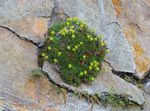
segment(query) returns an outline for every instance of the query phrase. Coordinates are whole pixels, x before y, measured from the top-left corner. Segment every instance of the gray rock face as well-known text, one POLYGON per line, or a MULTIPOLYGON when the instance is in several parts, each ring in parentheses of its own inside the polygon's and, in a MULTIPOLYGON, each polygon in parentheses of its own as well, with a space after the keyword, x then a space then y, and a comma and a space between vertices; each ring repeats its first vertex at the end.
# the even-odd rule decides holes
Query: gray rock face
MULTIPOLYGON (((108 55, 107 59, 111 64, 116 71, 125 72, 129 72, 134 73, 135 71, 135 66, 131 52, 128 43, 123 34, 119 26, 115 23, 113 23, 117 21, 115 15, 113 6, 111 0, 83 0, 79 1, 71 0, 62 0, 60 1, 58 0, 54 2, 61 2, 61 5, 59 5, 60 9, 64 9, 64 13, 65 13, 71 17, 76 16, 83 20, 85 20, 89 25, 90 26, 97 30, 98 35, 99 34, 104 34, 105 36, 106 41, 110 50, 110 54, 108 55)), ((44 34, 47 30, 47 19, 43 18, 39 18, 39 17, 44 16, 50 16, 52 12, 52 10, 54 6, 53 0, 43 0, 39 1, 37 0, 33 0, 30 2, 25 1, 27 0, 11 1, 9 0, 1 2, 0 13, 1 17, 0 15, 1 22, 0 20, 0 25, 3 26, 7 27, 15 32, 21 36, 33 41, 37 43, 45 41, 44 34)))
MULTIPOLYGON (((65 17, 69 16, 72 17, 76 16, 88 23, 88 25, 95 29, 98 34, 104 34, 110 52, 107 56, 106 61, 108 61, 115 71, 128 72, 134 73, 136 69, 138 78, 142 78, 148 73, 146 73, 150 68, 150 55, 149 40, 150 32, 149 34, 150 24, 149 15, 150 4, 149 0, 138 0, 134 1, 122 0, 118 0, 122 4, 118 7, 121 8, 121 13, 117 16, 121 25, 118 24, 112 3, 112 0, 29 0, 0 0, 0 26, 5 28, 0 28, 0 95, 12 103, 12 104, 0 99, 0 110, 11 111, 56 111, 86 111, 90 110, 95 111, 141 111, 139 107, 128 109, 115 108, 110 106, 104 107, 101 105, 91 104, 85 100, 74 97, 73 94, 68 93, 65 95, 63 94, 57 95, 57 90, 53 89, 53 85, 48 82, 44 77, 36 80, 31 80, 31 70, 39 68, 37 64, 37 47, 30 43, 17 37, 17 35, 32 41, 35 43, 44 42, 45 38, 44 35, 48 27, 48 17, 52 15, 52 11, 55 5, 58 9, 54 10, 59 14, 63 9, 65 17), (11 33, 16 32, 16 35, 11 33), (60 2, 62 4, 56 4, 60 2)), ((122 79, 112 74, 111 69, 108 65, 104 67, 108 67, 108 71, 102 72, 92 84, 85 85, 85 84, 77 88, 66 84, 62 81, 58 74, 54 71, 52 66, 45 62, 43 70, 48 73, 51 79, 56 83, 66 87, 69 89, 76 90, 83 93, 87 92, 90 94, 94 94, 98 92, 108 92, 113 88, 116 94, 125 96, 129 99, 141 105, 144 103, 143 91, 132 85, 126 82, 122 79)), ((145 93, 145 98, 144 111, 149 111, 150 107, 150 96, 145 93)), ((150 92, 149 83, 145 84, 145 90, 148 94, 150 92)), ((55 18, 52 22, 55 22, 55 18)))
POLYGON ((39 17, 44 16, 50 16, 52 12, 53 4, 54 6, 53 1, 55 0, 33 0, 29 2, 28 0, 1 0, 0 5, 0 25, 14 21, 20 20, 25 17, 28 16, 35 16, 39 17))
POLYGON ((144 111, 149 111, 150 107, 150 95, 149 95, 145 93, 145 95, 144 93, 145 98, 144 111))
POLYGON ((25 41, 20 40, 19 38, 12 33, 2 28, 0 28, 0 67, 0 92, 2 91, 7 93, 13 95, 26 99, 30 99, 31 98, 25 91, 24 93, 23 87, 29 80, 31 72, 33 69, 37 69, 38 68, 37 61, 37 48, 33 45, 30 43, 28 43, 25 41))
POLYGON ((8 28, 15 32, 19 35, 28 39, 31 40, 36 43, 43 42, 45 39, 44 35, 47 31, 48 21, 47 21, 48 19, 44 18, 51 15, 54 4, 53 5, 54 0, 33 0, 29 2, 30 1, 24 0, 2 0, 0 4, 0 26, 3 26, 8 28))
POLYGON ((106 39, 107 45, 110 51, 110 52, 107 57, 107 61, 109 61, 112 66, 114 69, 114 70, 122 72, 129 72, 134 73, 136 68, 135 65, 128 41, 126 39, 121 29, 121 28, 117 22, 113 6, 111 0, 92 0, 94 1, 88 0, 82 0, 78 1, 72 0, 62 0, 62 7, 64 8, 64 12, 71 17, 76 16, 83 20, 85 20, 88 24, 91 27, 95 29, 96 29, 98 34, 104 34, 106 39))
POLYGON ((127 99, 134 101, 139 104, 141 105, 145 102, 144 101, 143 91, 139 89, 133 85, 132 85, 128 83, 122 79, 112 74, 111 70, 108 65, 106 65, 102 66, 106 68, 109 70, 105 72, 101 72, 101 73, 91 84, 87 85, 88 84, 83 84, 79 87, 75 87, 67 84, 63 82, 63 81, 60 77, 58 73, 57 74, 53 67, 52 65, 51 65, 47 62, 45 62, 43 67, 43 71, 47 72, 50 78, 56 83, 62 86, 64 86, 68 88, 69 89, 83 93, 93 94, 107 92, 109 93, 111 89, 113 89, 115 94, 121 95, 127 97, 129 98, 127 99))
POLYGON ((118 0, 118 1, 114 3, 115 8, 118 16, 118 19, 122 28, 123 32, 124 32, 129 43, 133 50, 132 51, 134 59, 136 66, 136 71, 135 75, 139 78, 141 79, 145 77, 150 69, 150 47, 149 43, 150 39, 150 17, 149 19, 150 11, 149 13, 150 8, 150 4, 149 0, 137 0, 133 2, 134 1, 126 0, 118 0))
POLYGON ((147 82, 144 86, 144 90, 149 94, 150 94, 150 82, 147 82))

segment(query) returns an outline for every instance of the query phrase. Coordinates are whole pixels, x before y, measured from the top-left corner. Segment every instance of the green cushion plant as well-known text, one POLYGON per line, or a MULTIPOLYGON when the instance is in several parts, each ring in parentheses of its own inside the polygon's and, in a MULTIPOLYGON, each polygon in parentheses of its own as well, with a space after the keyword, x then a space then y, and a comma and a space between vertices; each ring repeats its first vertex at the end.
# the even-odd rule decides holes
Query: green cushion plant
POLYGON ((52 26, 48 31, 48 38, 45 43, 43 49, 40 54, 41 57, 53 64, 55 64, 59 67, 60 73, 61 78, 67 83, 75 86, 79 86, 82 82, 83 83, 94 81, 94 80, 99 73, 101 69, 102 62, 105 56, 108 51, 105 43, 102 39, 103 35, 97 35, 94 30, 90 29, 86 24, 86 23, 80 20, 76 17, 74 18, 68 18, 63 22, 57 23, 52 26))

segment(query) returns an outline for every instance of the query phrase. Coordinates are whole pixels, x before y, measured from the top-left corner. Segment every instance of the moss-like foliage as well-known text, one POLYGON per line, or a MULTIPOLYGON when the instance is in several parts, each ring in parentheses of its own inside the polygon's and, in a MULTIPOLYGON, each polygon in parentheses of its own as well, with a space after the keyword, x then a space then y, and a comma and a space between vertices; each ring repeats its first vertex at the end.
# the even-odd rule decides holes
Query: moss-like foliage
POLYGON ((103 35, 97 35, 94 30, 90 29, 86 24, 85 22, 81 21, 77 18, 76 17, 74 18, 67 18, 67 20, 63 22, 54 24, 51 28, 49 28, 48 34, 48 38, 45 43, 43 50, 41 52, 40 57, 41 55, 44 59, 49 61, 50 63, 55 64, 59 67, 61 73, 60 74, 61 78, 67 83, 73 85, 78 86, 83 82, 89 82, 94 80, 99 73, 101 69, 101 64, 105 56, 108 51, 105 43, 102 39, 103 35))

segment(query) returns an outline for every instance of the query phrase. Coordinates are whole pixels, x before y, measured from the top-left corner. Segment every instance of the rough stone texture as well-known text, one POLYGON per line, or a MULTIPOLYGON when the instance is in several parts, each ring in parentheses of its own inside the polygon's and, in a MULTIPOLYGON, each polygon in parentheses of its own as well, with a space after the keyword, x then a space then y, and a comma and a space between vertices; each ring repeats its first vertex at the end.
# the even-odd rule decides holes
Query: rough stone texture
POLYGON ((129 43, 133 50, 132 49, 133 56, 134 54, 134 59, 136 66, 136 76, 140 77, 138 78, 143 78, 148 72, 150 68, 150 49, 149 45, 150 37, 150 16, 149 18, 150 12, 149 13, 150 8, 150 4, 149 0, 137 0, 133 1, 129 0, 113 0, 116 11, 119 21, 129 43))
POLYGON ((97 33, 100 34, 104 34, 106 39, 107 45, 110 51, 110 52, 107 57, 107 61, 109 61, 114 70, 122 72, 129 72, 134 73, 135 71, 135 63, 134 63, 130 48, 130 47, 126 39, 125 38, 123 33, 116 19, 114 9, 111 0, 82 0, 78 1, 72 0, 62 0, 62 8, 63 8, 65 13, 70 16, 76 16, 86 21, 89 25, 90 26, 97 30, 97 33))
MULTIPOLYGON (((73 0, 62 0, 60 7, 62 4, 62 9, 64 9, 64 13, 72 17, 72 16, 76 16, 88 22, 89 26, 90 26, 97 29, 97 33, 100 34, 104 34, 106 38, 105 38, 107 43, 110 50, 110 54, 108 54, 107 60, 108 60, 116 71, 125 72, 135 72, 135 67, 132 55, 130 49, 130 48, 121 30, 116 21, 116 19, 113 6, 111 0, 92 0, 94 1, 86 0, 77 1, 73 0)), ((13 0, 12 1, 8 0, 6 1, 1 2, 0 12, 0 25, 3 26, 7 27, 15 32, 21 36, 31 40, 37 43, 43 41, 44 39, 44 34, 47 30, 47 19, 43 18, 36 18, 38 17, 51 15, 54 1, 52 0, 41 1, 35 0, 28 2, 25 0, 21 0, 17 1, 13 0)), ((60 2, 59 0, 58 0, 54 2, 60 2)))
POLYGON ((144 107, 144 111, 149 111, 150 107, 150 95, 149 95, 145 93, 144 95, 145 97, 145 103, 143 107, 144 107))
POLYGON ((42 41, 43 43, 44 38, 44 34, 47 30, 47 24, 48 26, 47 19, 45 18, 40 18, 43 17, 47 17, 51 15, 54 4, 53 5, 54 0, 33 0, 29 2, 28 0, 1 0, 0 3, 0 26, 4 26, 9 28, 20 35, 37 43, 42 41))
MULTIPOLYGON (((37 47, 31 43, 20 39, 19 37, 27 38, 29 40, 35 43, 42 43, 45 39, 44 34, 47 30, 49 16, 53 17, 50 22, 56 22, 59 16, 60 12, 67 18, 67 15, 71 17, 76 16, 86 21, 92 27, 97 30, 97 34, 104 34, 110 52, 107 56, 106 61, 108 61, 115 71, 134 73, 136 71, 139 78, 143 78, 147 73, 150 67, 150 59, 149 36, 150 22, 149 16, 150 4, 149 0, 138 0, 134 1, 130 0, 112 0, 115 6, 116 16, 114 12, 114 8, 111 0, 30 0, 0 0, 0 26, 6 28, 0 28, 0 96, 10 102, 0 99, 0 110, 11 111, 67 111, 71 110, 76 111, 141 111, 139 107, 135 107, 127 109, 122 109, 110 106, 104 107, 101 105, 92 104, 83 99, 76 98, 72 93, 65 93, 57 94, 58 90, 43 77, 38 79, 31 79, 31 70, 34 69, 39 68, 37 64, 37 47), (55 4, 55 16, 52 16, 52 10, 55 4), (116 14, 118 18, 121 25, 119 25, 117 21, 116 14), (129 43, 132 46, 130 51, 129 43), (15 31, 15 34, 11 33, 15 31)), ((128 98, 140 104, 144 103, 143 92, 134 86, 126 82, 120 78, 112 74, 108 66, 108 71, 102 73, 92 84, 86 85, 82 85, 81 87, 77 88, 67 85, 60 79, 57 73, 55 73, 53 69, 44 66, 44 69, 48 71, 50 76, 53 81, 69 88, 79 90, 81 88, 81 92, 87 91, 91 94, 96 92, 108 92, 112 88, 114 89, 116 94, 119 94, 130 97, 128 98)), ((149 111, 150 107, 150 96, 145 93, 145 98, 144 111, 149 111)), ((149 92, 146 88, 145 92, 149 92)))
MULTIPOLYGON (((25 98, 27 98, 26 92, 23 91, 22 86, 26 84, 28 80, 32 70, 38 68, 37 63, 37 48, 33 45, 31 43, 27 43, 26 41, 19 40, 19 38, 9 31, 6 30, 2 28, 0 28, 0 50, 0 87, 0 91, 6 92, 15 95, 25 98)), ((30 98, 29 96, 28 98, 30 98)))
POLYGON ((3 28, 4 27, 8 28, 7 27, 11 30, 13 31, 20 36, 24 38, 28 38, 26 39, 31 40, 35 43, 39 43, 39 44, 44 42, 45 38, 44 34, 47 32, 48 26, 48 19, 44 18, 40 17, 42 18, 36 17, 25 17, 27 18, 23 18, 20 20, 13 21, 9 23, 5 24, 3 24, 3 28))
POLYGON ((47 72, 50 78, 56 83, 62 86, 64 86, 75 91, 77 91, 83 93, 87 92, 89 94, 93 94, 106 92, 110 92, 111 89, 113 89, 115 94, 121 95, 127 97, 128 97, 128 99, 136 102, 141 105, 145 102, 144 101, 143 91, 139 89, 133 85, 130 84, 115 75, 112 74, 111 69, 107 64, 104 64, 103 68, 104 67, 108 69, 108 71, 103 71, 91 84, 87 85, 88 84, 83 84, 79 87, 75 87, 67 84, 63 82, 63 81, 60 77, 58 73, 54 70, 53 66, 51 65, 47 62, 45 62, 43 67, 43 71, 47 72))
POLYGON ((150 94, 150 82, 146 82, 148 83, 145 83, 144 88, 145 91, 149 94, 150 94))

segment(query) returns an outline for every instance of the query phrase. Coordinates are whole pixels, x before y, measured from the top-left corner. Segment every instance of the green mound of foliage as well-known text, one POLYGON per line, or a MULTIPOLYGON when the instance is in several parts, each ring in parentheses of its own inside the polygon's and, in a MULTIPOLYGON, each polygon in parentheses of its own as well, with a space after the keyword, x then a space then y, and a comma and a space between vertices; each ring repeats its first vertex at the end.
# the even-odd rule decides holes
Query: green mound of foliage
POLYGON ((99 73, 101 69, 102 62, 105 56, 108 51, 105 43, 102 39, 103 35, 97 35, 94 30, 90 29, 86 24, 85 22, 81 21, 77 18, 73 18, 67 18, 67 20, 63 22, 54 24, 48 31, 48 38, 45 43, 44 46, 43 50, 41 52, 40 56, 45 57, 43 58, 53 64, 55 64, 59 67, 60 73, 61 78, 67 83, 75 86, 79 86, 82 83, 93 81, 99 73))

